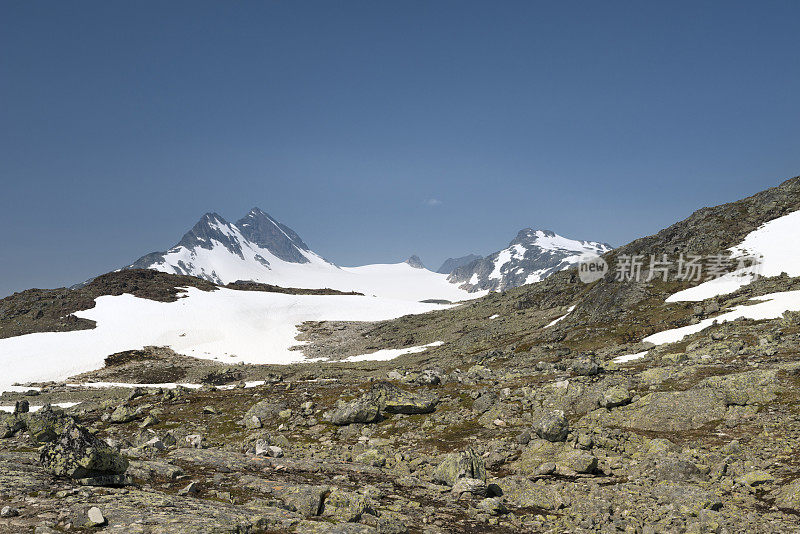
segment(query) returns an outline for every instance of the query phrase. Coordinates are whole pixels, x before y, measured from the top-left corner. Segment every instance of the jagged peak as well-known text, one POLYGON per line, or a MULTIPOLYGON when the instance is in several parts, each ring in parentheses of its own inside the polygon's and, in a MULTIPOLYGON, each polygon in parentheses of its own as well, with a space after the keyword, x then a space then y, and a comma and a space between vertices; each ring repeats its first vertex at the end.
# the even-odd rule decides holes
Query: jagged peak
POLYGON ((421 259, 416 255, 412 255, 412 256, 408 258, 405 262, 406 263, 413 268, 424 269, 426 268, 421 259))

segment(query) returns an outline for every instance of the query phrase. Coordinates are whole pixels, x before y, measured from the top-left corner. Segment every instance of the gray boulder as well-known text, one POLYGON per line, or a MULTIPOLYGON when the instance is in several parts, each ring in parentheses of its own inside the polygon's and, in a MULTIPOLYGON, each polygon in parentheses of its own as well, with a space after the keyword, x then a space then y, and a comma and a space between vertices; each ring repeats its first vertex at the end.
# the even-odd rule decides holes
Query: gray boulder
POLYGON ((438 483, 453 487, 459 479, 464 478, 477 479, 485 482, 486 478, 486 472, 483 460, 472 449, 464 452, 449 454, 434 471, 433 480, 438 483))
POLYGON ((534 430, 540 438, 553 442, 565 441, 569 432, 569 425, 563 411, 558 410, 547 413, 541 417, 534 427, 534 430))
POLYGON ((69 422, 58 440, 43 447, 40 452, 40 460, 45 469, 54 475, 78 479, 123 475, 128 468, 128 461, 117 451, 83 427, 78 425, 73 422, 69 422))
POLYGON ((347 425, 355 423, 373 423, 380 420, 380 408, 375 399, 363 397, 347 403, 341 402, 336 408, 324 414, 324 417, 331 423, 335 425, 347 425))

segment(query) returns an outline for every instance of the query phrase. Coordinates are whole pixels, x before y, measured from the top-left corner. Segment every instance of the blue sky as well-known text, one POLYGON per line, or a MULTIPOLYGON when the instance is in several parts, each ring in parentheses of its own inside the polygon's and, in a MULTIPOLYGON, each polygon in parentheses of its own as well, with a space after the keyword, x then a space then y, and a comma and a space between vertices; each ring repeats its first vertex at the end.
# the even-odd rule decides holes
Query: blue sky
POLYGON ((215 211, 233 221, 257 205, 297 231, 315 251, 342 265, 399 261, 415 253, 434 269, 447 257, 501 249, 522 227, 548 228, 569 237, 607 241, 617 245, 661 229, 701 207, 738 199, 800 173, 800 43, 797 38, 799 2, 447 2, 288 2, 5 2, 0 3, 0 296, 22 288, 67 285, 128 263, 145 253, 170 247, 204 212, 215 211))

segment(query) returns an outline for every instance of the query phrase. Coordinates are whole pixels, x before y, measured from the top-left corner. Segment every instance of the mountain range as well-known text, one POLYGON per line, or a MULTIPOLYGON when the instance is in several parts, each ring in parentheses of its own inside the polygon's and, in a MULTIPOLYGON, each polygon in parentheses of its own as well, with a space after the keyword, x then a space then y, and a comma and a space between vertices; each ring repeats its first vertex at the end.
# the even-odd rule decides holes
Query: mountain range
POLYGON ((428 270, 416 255, 401 263, 347 267, 341 267, 325 259, 310 249, 297 233, 259 208, 254 208, 235 223, 230 223, 217 213, 207 213, 169 250, 144 255, 126 268, 152 269, 168 273, 195 276, 219 284, 226 284, 238 281, 252 281, 297 288, 328 288, 357 291, 384 296, 408 296, 409 291, 420 298, 462 300, 484 291, 498 291, 541 280, 553 273, 576 264, 586 254, 599 255, 611 249, 610 245, 598 242, 567 239, 551 231, 527 229, 521 230, 507 248, 484 257, 473 254, 446 260, 436 272, 428 270))

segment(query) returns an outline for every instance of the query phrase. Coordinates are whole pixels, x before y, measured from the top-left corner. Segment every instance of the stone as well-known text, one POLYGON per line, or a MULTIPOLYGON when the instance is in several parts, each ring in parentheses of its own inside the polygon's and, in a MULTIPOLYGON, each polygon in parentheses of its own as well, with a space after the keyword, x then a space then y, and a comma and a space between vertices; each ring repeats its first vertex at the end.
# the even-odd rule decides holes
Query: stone
POLYGON ((448 454, 445 458, 434 471, 433 478, 435 482, 446 485, 452 488, 459 479, 464 478, 470 478, 486 481, 486 473, 483 460, 471 449, 465 452, 448 454))
POLYGON ((573 362, 569 367, 569 371, 577 375, 584 376, 593 376, 599 374, 600 370, 599 366, 593 361, 586 359, 580 359, 573 362))
POLYGON ((382 467, 386 465, 386 457, 380 450, 372 448, 367 450, 355 457, 355 461, 361 463, 369 465, 376 467, 382 467))
POLYGON ((707 424, 724 418, 727 408, 723 392, 710 388, 704 387, 681 391, 663 391, 651 393, 630 404, 607 413, 604 424, 624 427, 634 430, 668 432, 698 429, 707 424))
POLYGON ((4 506, 0 512, 0 517, 5 518, 10 518, 19 516, 19 510, 10 506, 4 506))
POLYGON ((263 439, 258 439, 255 443, 254 449, 256 456, 268 456, 268 450, 269 444, 267 440, 263 439))
POLYGON ((26 426, 25 421, 12 414, 0 414, 0 438, 5 439, 13 436, 17 432, 24 429, 26 426))
POLYGON ((61 410, 53 409, 50 405, 46 405, 36 412, 32 413, 24 414, 25 425, 31 438, 36 442, 41 443, 46 443, 54 441, 61 435, 68 424, 74 422, 72 418, 64 414, 61 410))
POLYGON ((273 494, 293 510, 306 517, 311 517, 320 515, 322 508, 324 498, 329 488, 325 486, 299 485, 282 485, 273 488, 273 494))
MULTIPOLYGON (((285 402, 279 401, 272 399, 265 399, 252 406, 244 415, 244 425, 252 425, 254 421, 253 417, 257 417, 260 424, 266 421, 273 421, 278 418, 278 414, 287 407, 286 406, 285 402)), ((261 428, 259 426, 252 428, 261 428)))
POLYGON ((460 496, 466 493, 477 496, 485 496, 487 491, 485 480, 470 478, 461 478, 456 481, 451 490, 454 495, 460 496))
POLYGON ((557 410, 548 413, 541 417, 534 427, 535 433, 541 438, 553 442, 565 441, 569 432, 569 425, 563 411, 557 410))
POLYGON ((776 499, 775 503, 778 507, 796 512, 800 512, 800 479, 796 479, 782 488, 781 488, 776 499))
POLYGON ((185 442, 192 448, 200 449, 204 448, 204 439, 202 435, 197 434, 193 434, 185 437, 185 442))
POLYGON ((274 445, 271 445, 267 447, 267 456, 276 458, 280 458, 284 456, 284 453, 282 448, 278 446, 274 445))
POLYGON ((379 405, 372 399, 363 397, 347 403, 343 403, 325 414, 325 418, 332 424, 340 426, 358 423, 375 423, 381 418, 379 405))
POLYGON ((609 409, 629 404, 632 399, 632 395, 627 389, 622 386, 614 386, 603 393, 599 400, 599 406, 609 409))
POLYGON ((654 474, 658 481, 682 482, 699 481, 703 481, 707 478, 696 465, 688 459, 680 457, 666 456, 657 459, 654 474))
POLYGON ((494 516, 505 514, 508 510, 505 505, 500 498, 496 497, 482 499, 476 506, 480 510, 494 516))
POLYGON ((404 414, 410 415, 415 414, 423 414, 432 413, 435 409, 438 403, 438 398, 430 394, 423 394, 406 391, 388 382, 382 382, 373 385, 369 393, 364 396, 365 399, 373 399, 381 409, 389 413, 404 414))
POLYGON ((183 496, 190 496, 199 493, 199 485, 193 481, 186 486, 177 491, 178 495, 183 496))
POLYGON ((122 424, 127 423, 133 421, 136 417, 136 412, 131 408, 125 405, 121 405, 114 410, 111 415, 109 421, 116 424, 122 424))
POLYGON ((499 397, 496 393, 492 392, 488 392, 483 394, 474 401, 472 407, 473 411, 482 414, 488 411, 491 407, 499 401, 499 397))
POLYGON ((15 404, 14 412, 12 413, 17 414, 28 413, 30 409, 29 400, 18 400, 15 404))
POLYGON ((148 415, 139 425, 140 428, 148 428, 156 425, 160 422, 159 421, 156 417, 152 415, 148 415))
POLYGON ((263 427, 263 423, 259 417, 254 415, 249 418, 245 418, 245 424, 246 428, 251 429, 259 429, 263 427))
POLYGON ((322 515, 328 517, 330 517, 337 521, 346 523, 359 521, 364 513, 371 512, 371 508, 366 497, 357 493, 334 488, 325 500, 322 515))
POLYGON ((98 507, 91 507, 87 512, 87 522, 89 526, 101 526, 106 525, 107 521, 102 512, 98 507))
POLYGON ((123 475, 128 467, 128 461, 117 451, 83 427, 70 421, 58 440, 43 447, 40 452, 40 461, 47 471, 55 475, 77 479, 103 476, 108 475, 123 475))
POLYGON ((524 450, 515 464, 517 472, 529 476, 534 476, 556 472, 563 475, 582 474, 591 474, 598 468, 598 459, 589 452, 573 448, 566 443, 558 442, 552 442, 542 439, 538 439, 531 442, 524 450))

